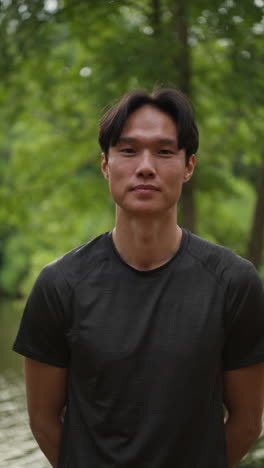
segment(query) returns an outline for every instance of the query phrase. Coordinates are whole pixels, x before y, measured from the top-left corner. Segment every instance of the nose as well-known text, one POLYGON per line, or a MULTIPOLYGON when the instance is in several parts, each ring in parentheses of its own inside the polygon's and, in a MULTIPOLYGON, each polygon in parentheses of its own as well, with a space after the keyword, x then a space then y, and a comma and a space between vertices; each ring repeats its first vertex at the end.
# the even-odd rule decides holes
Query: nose
POLYGON ((145 150, 140 156, 139 161, 136 171, 137 176, 145 177, 155 177, 156 171, 154 158, 150 151, 145 150))

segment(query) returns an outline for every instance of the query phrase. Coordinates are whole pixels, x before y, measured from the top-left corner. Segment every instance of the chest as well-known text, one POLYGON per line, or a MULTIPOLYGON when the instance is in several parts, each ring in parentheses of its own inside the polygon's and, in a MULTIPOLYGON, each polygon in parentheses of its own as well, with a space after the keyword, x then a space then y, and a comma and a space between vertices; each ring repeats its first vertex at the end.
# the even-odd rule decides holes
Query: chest
POLYGON ((125 277, 121 274, 112 275, 107 272, 99 278, 88 279, 80 284, 76 291, 73 303, 73 323, 68 337, 73 359, 77 362, 86 362, 92 373, 117 361, 133 359, 136 355, 142 364, 147 363, 152 366, 167 367, 172 363, 178 363, 180 367, 192 368, 196 361, 209 368, 221 355, 224 336, 223 329, 223 317, 224 298, 221 290, 213 281, 209 288, 207 282, 201 281, 197 276, 195 283, 186 277, 178 277, 173 273, 164 276, 148 277, 137 276, 125 277))

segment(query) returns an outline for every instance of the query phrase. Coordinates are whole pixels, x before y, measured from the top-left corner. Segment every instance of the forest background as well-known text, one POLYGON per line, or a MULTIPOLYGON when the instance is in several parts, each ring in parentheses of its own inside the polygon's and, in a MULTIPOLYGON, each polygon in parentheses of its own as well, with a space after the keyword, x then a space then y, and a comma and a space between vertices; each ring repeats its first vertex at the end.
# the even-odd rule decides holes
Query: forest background
POLYGON ((108 188, 100 172, 100 153, 97 139, 98 121, 105 110, 115 103, 124 92, 137 88, 151 90, 155 87, 179 87, 191 98, 200 132, 200 146, 195 177, 184 188, 180 209, 180 224, 209 240, 226 246, 252 261, 264 280, 264 145, 263 140, 264 94, 263 66, 264 62, 264 0, 1 0, 0 6, 0 304, 12 301, 20 305, 16 309, 17 321, 32 283, 43 265, 73 248, 112 228, 114 220, 114 207, 108 193, 108 188))

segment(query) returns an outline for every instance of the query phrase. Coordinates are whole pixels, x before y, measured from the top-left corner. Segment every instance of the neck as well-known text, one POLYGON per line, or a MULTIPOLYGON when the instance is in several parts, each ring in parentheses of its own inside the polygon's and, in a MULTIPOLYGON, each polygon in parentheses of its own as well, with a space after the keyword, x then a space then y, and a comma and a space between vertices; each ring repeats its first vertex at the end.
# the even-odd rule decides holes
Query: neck
POLYGON ((132 217, 123 212, 120 212, 117 208, 116 219, 116 225, 113 231, 113 241, 117 250, 126 263, 139 270, 148 270, 156 268, 168 262, 176 253, 180 245, 182 235, 182 231, 177 224, 177 216, 176 209, 173 213, 165 214, 161 217, 152 218, 144 217, 132 217))

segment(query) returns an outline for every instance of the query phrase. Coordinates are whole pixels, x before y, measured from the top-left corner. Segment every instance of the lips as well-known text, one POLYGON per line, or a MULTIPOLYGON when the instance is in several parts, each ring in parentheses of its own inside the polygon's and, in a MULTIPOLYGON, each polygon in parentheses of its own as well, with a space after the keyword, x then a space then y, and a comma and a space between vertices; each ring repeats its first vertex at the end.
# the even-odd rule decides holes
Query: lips
POLYGON ((139 185, 138 185, 132 188, 132 190, 137 191, 156 191, 160 190, 155 186, 150 184, 141 184, 139 185))

